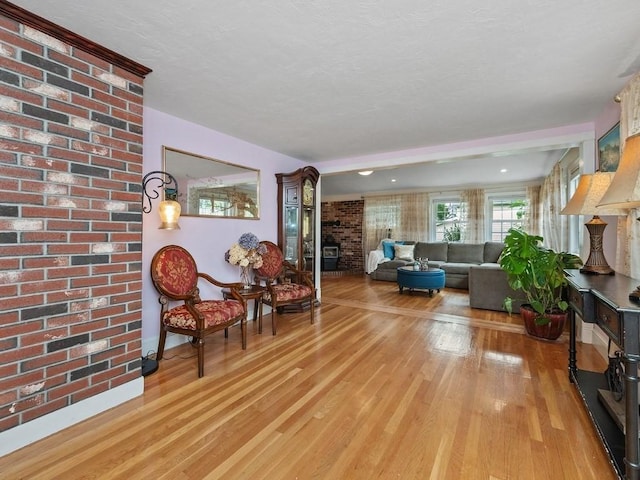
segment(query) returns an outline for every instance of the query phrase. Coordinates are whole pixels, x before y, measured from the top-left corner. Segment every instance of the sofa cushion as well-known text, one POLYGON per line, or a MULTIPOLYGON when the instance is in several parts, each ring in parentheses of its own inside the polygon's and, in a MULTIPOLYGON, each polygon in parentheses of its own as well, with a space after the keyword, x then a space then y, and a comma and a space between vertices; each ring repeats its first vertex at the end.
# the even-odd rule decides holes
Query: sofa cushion
POLYGON ((484 254, 483 263, 497 263, 500 255, 505 245, 501 242, 486 242, 484 246, 484 254))
POLYGON ((394 254, 395 252, 394 258, 410 262, 414 262, 414 251, 415 245, 403 245, 395 244, 394 247, 394 254))
POLYGON ((483 263, 484 253, 484 244, 448 243, 448 250, 447 263, 456 263, 479 264, 483 263))
POLYGON ((447 260, 448 242, 435 242, 431 243, 427 242, 417 242, 415 246, 414 257, 417 258, 428 258, 430 262, 433 261, 437 261, 446 262, 447 260))
POLYGON ((458 263, 449 262, 442 264, 440 268, 444 270, 446 274, 454 274, 467 275, 471 266, 471 263, 458 263))
POLYGON ((383 253, 385 258, 393 259, 394 257, 394 249, 395 241, 391 240, 386 240, 382 242, 383 253))

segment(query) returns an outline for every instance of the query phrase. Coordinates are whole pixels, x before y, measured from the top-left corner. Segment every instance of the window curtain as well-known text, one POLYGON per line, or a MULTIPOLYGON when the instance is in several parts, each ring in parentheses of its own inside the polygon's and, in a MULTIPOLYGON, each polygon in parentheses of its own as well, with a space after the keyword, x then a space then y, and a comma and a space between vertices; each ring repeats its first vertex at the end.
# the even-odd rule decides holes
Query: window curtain
POLYGON ((465 224, 461 240, 464 243, 480 243, 484 242, 485 234, 485 189, 470 189, 461 192, 461 200, 463 204, 462 220, 465 224))
POLYGON ((540 197, 541 189, 540 185, 526 187, 526 199, 528 207, 527 214, 526 214, 524 227, 526 232, 533 235, 541 235, 542 228, 541 201, 540 197))
POLYGON ((551 172, 545 179, 540 190, 540 199, 542 211, 545 212, 542 221, 542 229, 541 233, 544 240, 543 243, 547 247, 557 251, 569 251, 568 230, 568 217, 560 214, 566 196, 566 191, 565 173, 559 161, 553 168, 551 172))
POLYGON ((413 193, 407 194, 364 197, 363 247, 365 255, 370 251, 376 249, 381 240, 390 236, 396 240, 426 241, 428 237, 428 232, 430 221, 430 202, 428 193, 413 193))
MULTIPOLYGON (((637 278, 640 274, 640 221, 636 220, 640 215, 640 209, 631 209, 626 219, 618 218, 617 227, 617 240, 615 271, 637 278)), ((620 147, 623 152, 626 138, 640 132, 640 73, 632 78, 619 94, 621 106, 620 133, 620 147)))

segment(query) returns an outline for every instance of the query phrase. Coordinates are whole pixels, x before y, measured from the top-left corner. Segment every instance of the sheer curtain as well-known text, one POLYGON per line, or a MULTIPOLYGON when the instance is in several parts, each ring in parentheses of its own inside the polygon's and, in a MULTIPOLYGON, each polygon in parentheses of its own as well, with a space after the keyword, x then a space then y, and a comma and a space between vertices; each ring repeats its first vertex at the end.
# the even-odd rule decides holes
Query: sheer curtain
POLYGON ((542 211, 546 213, 542 216, 542 229, 541 233, 546 247, 559 251, 569 251, 568 230, 568 217, 560 214, 566 195, 566 183, 564 170, 559 161, 553 168, 550 174, 545 178, 540 191, 540 198, 542 211))
POLYGON ((535 186, 528 186, 526 190, 526 198, 528 206, 528 211, 525 219, 525 223, 524 227, 526 232, 533 235, 541 235, 542 228, 541 201, 540 195, 541 193, 541 188, 540 184, 535 186))
POLYGON ((462 192, 461 197, 463 205, 462 220, 466 223, 466 227, 462 233, 462 242, 467 243, 479 243, 484 242, 485 236, 485 189, 470 189, 462 192))
POLYGON ((390 236, 396 240, 428 241, 428 230, 430 222, 430 205, 428 193, 412 193, 406 194, 365 197, 364 201, 363 246, 365 254, 371 250, 376 249, 381 240, 390 236))

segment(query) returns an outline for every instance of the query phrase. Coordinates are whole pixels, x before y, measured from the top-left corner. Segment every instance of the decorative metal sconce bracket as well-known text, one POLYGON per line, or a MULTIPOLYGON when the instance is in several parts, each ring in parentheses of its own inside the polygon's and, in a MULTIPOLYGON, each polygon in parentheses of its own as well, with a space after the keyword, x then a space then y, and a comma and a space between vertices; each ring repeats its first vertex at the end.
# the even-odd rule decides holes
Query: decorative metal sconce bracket
POLYGON ((143 205, 142 209, 143 213, 147 213, 151 212, 152 208, 151 200, 159 198, 160 194, 159 189, 164 187, 165 193, 165 197, 170 200, 176 200, 178 193, 178 184, 175 178, 169 173, 162 171, 153 171, 146 174, 143 178, 142 184, 143 194, 143 205), (149 192, 147 190, 147 186, 150 181, 156 181, 160 183, 149 192), (166 188, 172 185, 174 186, 171 188, 166 188))

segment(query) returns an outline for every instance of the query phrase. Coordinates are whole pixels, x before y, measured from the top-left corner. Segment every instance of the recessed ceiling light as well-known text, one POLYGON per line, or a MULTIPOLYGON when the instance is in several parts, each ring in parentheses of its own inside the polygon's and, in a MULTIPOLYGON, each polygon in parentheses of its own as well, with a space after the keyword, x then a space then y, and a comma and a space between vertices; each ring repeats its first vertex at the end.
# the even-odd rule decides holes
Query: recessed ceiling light
POLYGON ((396 182, 396 181, 395 177, 394 179, 391 179, 391 182, 396 182))
POLYGON ((366 170, 364 171, 359 171, 358 174, 363 176, 367 176, 373 173, 373 170, 366 170))
POLYGON ((502 168, 500 171, 500 173, 506 173, 508 170, 506 168, 502 168))

